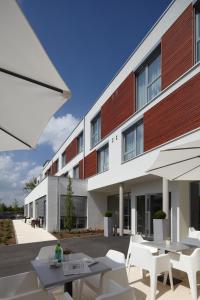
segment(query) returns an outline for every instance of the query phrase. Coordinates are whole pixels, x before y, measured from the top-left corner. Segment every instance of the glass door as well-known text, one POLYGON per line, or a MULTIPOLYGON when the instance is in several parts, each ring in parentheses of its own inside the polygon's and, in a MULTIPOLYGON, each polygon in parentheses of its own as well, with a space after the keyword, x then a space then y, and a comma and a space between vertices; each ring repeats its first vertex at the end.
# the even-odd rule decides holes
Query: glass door
POLYGON ((163 194, 160 193, 156 194, 149 194, 138 196, 136 197, 137 205, 137 232, 143 235, 148 238, 152 239, 153 237, 153 216, 156 211, 162 209, 162 195, 163 194))

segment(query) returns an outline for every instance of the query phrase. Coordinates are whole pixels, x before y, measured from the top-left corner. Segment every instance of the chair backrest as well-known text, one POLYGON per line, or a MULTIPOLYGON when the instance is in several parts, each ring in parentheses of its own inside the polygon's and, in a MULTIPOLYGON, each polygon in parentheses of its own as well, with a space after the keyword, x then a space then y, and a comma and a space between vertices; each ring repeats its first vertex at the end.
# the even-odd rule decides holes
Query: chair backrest
POLYGON ((190 256, 191 260, 192 268, 198 271, 200 271, 200 248, 196 248, 190 256))
POLYGON ((50 246, 42 247, 39 252, 36 258, 36 259, 48 261, 50 256, 54 256, 56 245, 54 245, 50 246))
POLYGON ((153 257, 151 251, 146 247, 140 244, 136 243, 132 243, 131 255, 130 262, 131 265, 136 265, 134 266, 140 267, 144 269, 148 270, 151 268, 153 261, 153 257))
POLYGON ((114 250, 109 250, 106 255, 106 257, 107 257, 113 261, 118 263, 121 264, 125 264, 125 255, 121 252, 114 250))
POLYGON ((130 287, 123 287, 118 284, 112 280, 110 280, 108 287, 109 287, 108 292, 108 293, 102 295, 97 297, 96 300, 133 300, 137 299, 135 297, 134 289, 130 287))
POLYGON ((195 230, 193 227, 189 227, 188 236, 190 238, 200 239, 200 231, 195 230))
POLYGON ((11 297, 32 291, 38 288, 38 283, 36 273, 31 271, 31 272, 22 273, 10 276, 0 278, 0 299, 11 297))

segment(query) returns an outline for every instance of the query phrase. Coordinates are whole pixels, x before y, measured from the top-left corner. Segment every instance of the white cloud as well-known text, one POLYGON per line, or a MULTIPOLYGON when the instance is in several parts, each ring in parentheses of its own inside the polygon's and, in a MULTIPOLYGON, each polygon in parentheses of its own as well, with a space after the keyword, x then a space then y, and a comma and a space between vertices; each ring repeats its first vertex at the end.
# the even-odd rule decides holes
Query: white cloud
POLYGON ((35 176, 39 175, 43 167, 35 164, 36 163, 25 161, 15 161, 14 156, 12 155, 4 154, 0 156, 0 198, 6 203, 12 203, 14 199, 17 199, 22 205, 25 194, 24 187, 24 183, 28 180, 35 176))
POLYGON ((72 115, 71 114, 67 114, 67 115, 60 117, 56 118, 53 116, 49 122, 42 135, 39 140, 39 144, 47 144, 51 146, 55 153, 58 149, 66 139, 78 123, 80 121, 72 115))

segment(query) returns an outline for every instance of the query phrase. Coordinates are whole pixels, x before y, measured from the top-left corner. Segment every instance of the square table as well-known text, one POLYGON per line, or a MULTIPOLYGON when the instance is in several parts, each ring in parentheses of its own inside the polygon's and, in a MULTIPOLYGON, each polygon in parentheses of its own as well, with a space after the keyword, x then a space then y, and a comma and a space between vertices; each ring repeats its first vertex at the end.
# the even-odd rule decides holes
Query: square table
POLYGON ((166 252, 178 252, 192 248, 190 247, 192 246, 179 242, 171 242, 168 246, 165 241, 153 241, 149 242, 144 242, 140 243, 146 246, 149 246, 157 248, 166 252))
MULTIPOLYGON (((41 283, 44 288, 50 288, 56 286, 65 284, 64 285, 65 289, 68 293, 72 295, 72 284, 73 280, 75 280, 86 277, 106 272, 111 270, 111 268, 99 261, 98 260, 98 258, 93 259, 98 262, 96 264, 92 265, 89 267, 91 271, 90 273, 85 273, 73 275, 68 275, 66 276, 64 275, 62 266, 55 268, 50 267, 48 262, 43 260, 32 260, 31 263, 41 283)), ((86 258, 90 258, 89 257, 83 253, 76 253, 74 254, 67 255, 64 257, 70 261, 86 258)))

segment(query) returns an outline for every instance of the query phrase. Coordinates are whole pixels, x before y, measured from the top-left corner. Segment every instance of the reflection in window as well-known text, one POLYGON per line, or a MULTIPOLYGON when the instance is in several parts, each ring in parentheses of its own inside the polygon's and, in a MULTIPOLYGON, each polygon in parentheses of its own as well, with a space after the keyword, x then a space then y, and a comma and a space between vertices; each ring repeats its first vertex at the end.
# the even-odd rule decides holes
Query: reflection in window
POLYGON ((91 145, 92 147, 96 145, 101 139, 101 121, 100 114, 99 114, 92 120, 91 125, 91 145))
POLYGON ((143 122, 140 122, 126 130, 123 134, 123 160, 125 161, 129 160, 134 157, 142 153, 143 153, 144 149, 143 140, 144 142, 143 126, 143 122))
POLYGON ((160 49, 156 50, 153 54, 137 73, 136 75, 137 85, 137 110, 138 110, 143 107, 149 102, 153 100, 160 91, 161 89, 161 60, 160 49))
POLYGON ((109 168, 109 151, 108 144, 102 148, 98 151, 98 173, 100 173, 108 170, 109 168))

